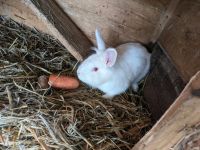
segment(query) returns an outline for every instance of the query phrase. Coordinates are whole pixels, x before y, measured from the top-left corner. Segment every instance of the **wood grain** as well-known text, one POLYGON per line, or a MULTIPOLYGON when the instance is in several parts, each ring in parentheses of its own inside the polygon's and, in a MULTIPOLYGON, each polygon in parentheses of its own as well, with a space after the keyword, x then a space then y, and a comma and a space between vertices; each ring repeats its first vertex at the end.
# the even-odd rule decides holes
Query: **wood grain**
POLYGON ((167 111, 162 117, 146 135, 134 146, 132 150, 165 150, 169 149, 180 150, 178 145, 187 137, 192 134, 198 131, 200 131, 200 97, 193 96, 191 95, 191 91, 196 89, 200 89, 200 72, 198 72, 191 80, 184 89, 183 91, 173 104, 170 107, 167 111))
POLYGON ((110 46, 115 46, 119 44, 131 41, 139 41, 143 43, 147 43, 150 42, 152 35, 161 15, 166 9, 170 1, 162 0, 124 0, 126 1, 118 0, 56 0, 56 1, 70 17, 77 25, 90 39, 94 43, 96 43, 94 33, 96 27, 99 27, 101 30, 106 43, 110 46))
POLYGON ((30 27, 35 28, 45 33, 52 35, 51 31, 47 28, 46 24, 40 20, 36 14, 26 5, 24 0, 0 0, 0 15, 5 16, 11 18, 16 21, 20 23, 24 24, 30 27))
POLYGON ((89 50, 92 45, 90 41, 89 40, 66 14, 62 10, 56 2, 51 0, 31 0, 33 4, 37 7, 46 18, 47 19, 42 18, 43 20, 47 20, 46 19, 52 24, 51 27, 54 32, 53 33, 55 37, 59 39, 62 43, 72 55, 79 60, 83 60, 90 52, 89 50))
POLYGON ((88 48, 91 43, 85 41, 89 41, 81 38, 83 37, 78 35, 77 34, 76 30, 71 30, 71 24, 68 25, 68 21, 72 22, 73 25, 76 24, 83 32, 94 44, 96 43, 94 33, 95 30, 98 26, 101 30, 104 38, 108 46, 116 46, 123 43, 133 41, 138 41, 146 44, 147 43, 151 42, 152 36, 161 17, 165 12, 170 2, 165 0, 127 0, 125 1, 117 0, 65 0, 45 1, 43 5, 40 1, 34 1, 38 3, 42 9, 46 8, 46 13, 45 17, 48 17, 49 20, 45 19, 41 14, 35 13, 30 5, 24 4, 29 2, 31 0, 0 0, 2 7, 0 7, 0 14, 8 16, 19 22, 38 29, 54 36, 62 42, 77 59, 81 59, 87 56, 89 52, 88 48), (76 34, 70 34, 70 36, 64 36, 72 31, 76 34), (51 26, 50 24, 53 19, 53 23, 51 26), (64 11, 64 12, 59 8, 61 7, 64 11), (57 3, 60 5, 53 5, 57 3), (77 41, 76 39, 82 39, 77 41), (52 14, 47 14, 50 12, 52 14), (68 15, 70 17, 65 17, 68 15), (69 30, 65 28, 70 28, 69 30), (67 15, 63 13, 67 13, 67 15))
POLYGON ((170 2, 167 8, 167 10, 163 13, 164 14, 160 16, 160 20, 157 25, 152 36, 151 41, 153 43, 155 43, 158 39, 165 28, 165 26, 166 26, 168 22, 171 18, 172 17, 175 10, 180 1, 181 0, 174 0, 170 2))
POLYGON ((163 50, 158 46, 160 45, 156 45, 153 49, 153 52, 151 58, 151 70, 146 81, 144 89, 144 95, 146 102, 147 103, 152 116, 153 121, 155 122, 161 117, 174 101, 176 99, 183 89, 185 85, 178 72, 173 64, 167 54, 165 54, 163 50))
POLYGON ((191 77, 199 70, 200 70, 200 20, 200 1, 198 0, 181 0, 173 16, 169 22, 168 23, 159 40, 159 41, 166 51, 171 58, 176 67, 181 74, 181 75, 185 82, 188 82, 191 77))

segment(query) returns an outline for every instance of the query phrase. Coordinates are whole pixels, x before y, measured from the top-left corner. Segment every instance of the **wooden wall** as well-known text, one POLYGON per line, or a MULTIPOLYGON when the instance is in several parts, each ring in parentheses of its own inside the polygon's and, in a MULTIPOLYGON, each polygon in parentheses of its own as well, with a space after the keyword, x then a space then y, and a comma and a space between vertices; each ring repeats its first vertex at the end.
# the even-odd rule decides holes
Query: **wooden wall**
MULTIPOLYGON (((167 9, 169 8, 170 2, 176 1, 178 0, 168 0, 170 1, 162 0, 124 0, 126 1, 118 0, 55 0, 71 18, 76 24, 87 36, 94 44, 95 42, 94 31, 97 26, 102 29, 103 36, 107 44, 112 46, 129 41, 139 41, 144 43, 148 43, 154 40, 154 33, 159 32, 159 24, 163 24, 162 19, 164 16, 168 17, 167 9)), ((199 43, 200 35, 200 0, 180 0, 176 7, 175 11, 165 27, 158 41, 166 51, 180 73, 186 83, 193 74, 200 69, 200 41, 199 43)), ((45 23, 41 21, 35 13, 25 4, 26 0, 0 0, 0 15, 5 15, 12 18, 17 21, 38 29, 49 34, 53 33, 47 28, 45 23)))
POLYGON ((170 107, 162 117, 146 135, 134 146, 132 150, 192 150, 199 149, 200 134, 200 108, 199 110, 200 104, 200 72, 198 72, 191 80, 186 86, 180 95, 170 107))
POLYGON ((145 43, 150 42, 151 37, 161 16, 165 11, 168 5, 169 1, 163 0, 56 0, 63 9, 71 18, 82 31, 94 42, 95 42, 94 32, 96 27, 101 28, 103 36, 107 44, 113 46, 129 41, 139 41, 145 43))
POLYGON ((185 86, 184 82, 180 76, 180 74, 177 70, 174 65, 170 60, 168 56, 165 53, 163 49, 162 50, 158 44, 153 47, 153 50, 151 58, 151 70, 147 78, 144 89, 143 90, 143 94, 146 102, 151 113, 152 118, 152 122, 156 123, 159 118, 160 120, 160 118, 179 95, 185 86))
MULTIPOLYGON (((167 18, 161 18, 160 22, 160 26, 164 26, 164 28, 157 27, 158 34, 155 37, 160 34, 158 41, 163 49, 162 53, 159 54, 159 52, 157 48, 154 49, 152 60, 153 62, 153 57, 156 61, 156 63, 152 64, 153 69, 149 75, 144 89, 144 95, 147 102, 152 115, 153 121, 157 121, 174 101, 176 97, 180 94, 184 86, 195 73, 200 70, 200 0, 175 0, 171 2, 163 17, 167 18)), ((154 40, 154 35, 151 39, 154 40)))
POLYGON ((177 6, 177 7, 172 17, 165 28, 159 39, 159 41, 170 57, 172 61, 173 62, 180 73, 185 82, 188 82, 191 76, 193 76, 199 69, 200 71, 200 0, 181 0, 177 6))
MULTIPOLYGON (((126 1, 118 0, 55 0, 60 6, 67 14, 86 35, 94 44, 95 42, 94 32, 97 26, 102 30, 103 37, 105 38, 105 42, 109 45, 114 46, 118 44, 130 41, 139 41, 145 43, 149 43, 161 16, 164 14, 167 8, 170 1, 162 0, 124 0, 126 1)), ((35 13, 25 4, 26 0, 0 0, 0 15, 5 15, 21 23, 23 23, 31 27, 34 27, 48 34, 52 34, 50 30, 47 28, 45 23, 41 21, 35 13)))

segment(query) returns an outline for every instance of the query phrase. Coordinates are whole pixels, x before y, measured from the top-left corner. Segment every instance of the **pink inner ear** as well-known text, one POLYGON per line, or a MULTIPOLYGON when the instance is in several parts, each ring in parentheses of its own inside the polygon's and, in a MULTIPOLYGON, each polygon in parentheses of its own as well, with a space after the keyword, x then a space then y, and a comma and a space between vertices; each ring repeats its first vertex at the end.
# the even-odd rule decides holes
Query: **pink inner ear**
POLYGON ((109 49, 105 51, 105 60, 106 64, 108 67, 112 67, 115 63, 117 56, 116 50, 114 49, 109 49))

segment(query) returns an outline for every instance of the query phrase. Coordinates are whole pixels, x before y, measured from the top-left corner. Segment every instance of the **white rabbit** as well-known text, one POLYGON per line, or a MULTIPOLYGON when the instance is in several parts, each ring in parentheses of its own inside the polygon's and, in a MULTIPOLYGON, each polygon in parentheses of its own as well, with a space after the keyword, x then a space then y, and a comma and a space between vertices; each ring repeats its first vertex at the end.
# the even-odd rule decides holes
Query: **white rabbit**
POLYGON ((99 89, 105 93, 104 98, 112 98, 116 95, 118 95, 126 91, 131 84, 134 91, 137 92, 138 88, 138 82, 145 77, 149 70, 150 66, 150 53, 148 53, 145 47, 138 43, 129 43, 123 44, 115 48, 106 48, 105 44, 98 29, 95 33, 97 44, 97 48, 93 47, 92 49, 96 51, 96 53, 91 55, 80 64, 77 71, 78 78, 85 83, 95 88, 99 89))

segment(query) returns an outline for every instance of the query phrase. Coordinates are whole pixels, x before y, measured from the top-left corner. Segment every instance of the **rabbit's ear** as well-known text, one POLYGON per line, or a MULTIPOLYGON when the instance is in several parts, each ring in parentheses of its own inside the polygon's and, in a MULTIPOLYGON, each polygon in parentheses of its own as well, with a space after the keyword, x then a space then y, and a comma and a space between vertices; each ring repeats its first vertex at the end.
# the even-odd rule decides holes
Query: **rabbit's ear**
POLYGON ((96 29, 95 33, 97 45, 98 50, 103 51, 106 49, 105 43, 100 33, 99 29, 96 29))
POLYGON ((104 53, 104 60, 107 67, 111 67, 115 64, 117 57, 117 53, 116 49, 112 48, 110 48, 106 49, 106 51, 104 53))

